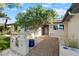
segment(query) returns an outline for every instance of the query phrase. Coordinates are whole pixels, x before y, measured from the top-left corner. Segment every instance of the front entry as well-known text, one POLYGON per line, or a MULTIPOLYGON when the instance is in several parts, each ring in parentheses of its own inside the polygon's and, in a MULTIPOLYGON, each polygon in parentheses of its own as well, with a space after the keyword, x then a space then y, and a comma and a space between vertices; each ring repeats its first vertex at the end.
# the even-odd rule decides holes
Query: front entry
POLYGON ((49 35, 49 25, 44 25, 42 28, 42 35, 49 35))

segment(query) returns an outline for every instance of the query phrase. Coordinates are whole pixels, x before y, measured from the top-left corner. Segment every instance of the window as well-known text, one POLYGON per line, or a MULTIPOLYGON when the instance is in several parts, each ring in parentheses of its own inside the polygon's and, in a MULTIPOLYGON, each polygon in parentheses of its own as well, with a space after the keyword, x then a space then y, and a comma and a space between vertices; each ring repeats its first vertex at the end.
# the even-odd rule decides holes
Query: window
POLYGON ((62 24, 54 24, 53 27, 54 30, 64 30, 64 25, 62 24))
POLYGON ((59 29, 64 30, 64 25, 60 25, 59 29))
POLYGON ((58 26, 56 25, 54 25, 53 28, 54 30, 58 30, 58 26))

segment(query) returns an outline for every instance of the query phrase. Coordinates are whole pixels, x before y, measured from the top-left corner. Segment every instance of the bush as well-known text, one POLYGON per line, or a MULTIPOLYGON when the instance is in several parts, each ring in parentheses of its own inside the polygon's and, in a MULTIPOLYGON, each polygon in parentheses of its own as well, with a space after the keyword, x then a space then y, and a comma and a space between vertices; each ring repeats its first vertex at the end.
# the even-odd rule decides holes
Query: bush
POLYGON ((79 45, 77 40, 75 39, 68 39, 64 41, 66 46, 73 48, 75 48, 79 49, 79 45))
POLYGON ((1 34, 0 39, 0 50, 2 50, 6 49, 10 47, 10 38, 5 36, 2 36, 1 34))

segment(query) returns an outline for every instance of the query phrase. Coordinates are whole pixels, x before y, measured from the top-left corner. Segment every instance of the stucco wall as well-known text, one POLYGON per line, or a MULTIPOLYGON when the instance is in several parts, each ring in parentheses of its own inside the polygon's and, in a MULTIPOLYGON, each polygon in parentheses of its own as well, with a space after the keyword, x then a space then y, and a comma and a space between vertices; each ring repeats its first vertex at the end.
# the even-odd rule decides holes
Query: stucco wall
POLYGON ((60 38, 59 39, 61 42, 63 39, 67 39, 67 29, 68 25, 67 27, 67 22, 62 23, 64 24, 64 30, 55 30, 53 29, 53 25, 49 25, 49 36, 54 37, 60 38))
POLYGON ((64 30, 53 30, 53 25, 50 25, 49 28, 49 35, 55 37, 57 37, 62 40, 67 39, 74 39, 72 38, 77 39, 79 40, 79 15, 75 15, 77 16, 73 16, 70 20, 71 21, 65 21, 63 22, 64 26, 64 30))
POLYGON ((31 30, 24 31, 24 27, 22 30, 21 28, 20 34, 26 35, 25 36, 25 38, 28 39, 34 39, 35 41, 35 45, 39 44, 38 43, 42 41, 42 39, 36 38, 42 35, 42 31, 41 27, 39 28, 35 31, 31 31, 33 30, 29 31, 31 30))
POLYGON ((17 37, 18 42, 18 46, 16 46, 16 37, 18 36, 12 36, 10 40, 10 46, 11 50, 15 51, 17 54, 21 55, 25 55, 29 52, 29 48, 28 43, 29 41, 24 38, 23 35, 19 35, 18 39, 17 37))
POLYGON ((79 39, 79 15, 75 15, 77 16, 73 16, 68 23, 68 37, 69 39, 73 39, 74 36, 75 39, 79 39))

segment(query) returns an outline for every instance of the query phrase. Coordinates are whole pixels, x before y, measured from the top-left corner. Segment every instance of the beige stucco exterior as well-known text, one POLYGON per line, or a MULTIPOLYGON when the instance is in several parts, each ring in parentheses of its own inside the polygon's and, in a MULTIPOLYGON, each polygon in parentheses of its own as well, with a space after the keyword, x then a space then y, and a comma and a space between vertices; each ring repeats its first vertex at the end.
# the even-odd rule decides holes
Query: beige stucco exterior
POLYGON ((67 38, 67 22, 65 22, 63 23, 65 28, 63 29, 65 30, 54 30, 53 27, 54 23, 53 25, 49 25, 49 36, 54 37, 56 37, 60 39, 58 40, 62 40, 67 38))
MULTIPOLYGON (((75 39, 79 39, 79 15, 75 15, 77 16, 72 16, 74 17, 70 18, 70 21, 65 21, 63 22, 64 26, 64 30, 54 30, 53 27, 54 24, 50 25, 49 23, 49 36, 53 37, 57 37, 61 40, 68 39, 73 39, 73 35, 75 39)), ((42 35, 42 31, 40 27, 36 32, 36 34, 35 32, 36 36, 41 36, 42 35)))
POLYGON ((79 39, 79 15, 76 15, 74 16, 69 20, 71 21, 68 21, 68 37, 69 39, 73 39, 74 36, 74 39, 79 39))
POLYGON ((71 18, 70 19, 69 21, 65 21, 63 22, 64 26, 64 30, 53 30, 53 25, 50 25, 49 28, 49 35, 54 37, 58 37, 60 40, 69 39, 79 39, 79 15, 75 15, 71 18))

